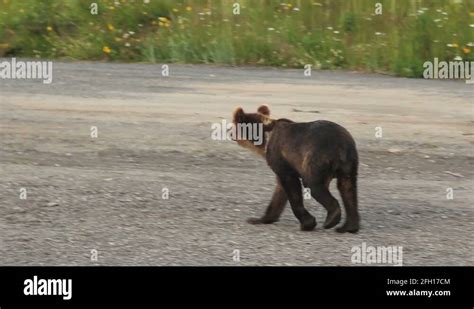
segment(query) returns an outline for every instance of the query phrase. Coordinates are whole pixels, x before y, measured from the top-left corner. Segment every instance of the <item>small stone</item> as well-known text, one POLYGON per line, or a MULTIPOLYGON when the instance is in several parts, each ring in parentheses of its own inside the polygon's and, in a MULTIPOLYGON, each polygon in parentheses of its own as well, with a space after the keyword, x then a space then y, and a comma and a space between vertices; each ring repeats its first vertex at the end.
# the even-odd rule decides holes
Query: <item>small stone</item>
POLYGON ((390 149, 389 147, 388 152, 393 153, 398 153, 402 151, 402 149, 394 147, 391 148, 390 149))
POLYGON ((46 206, 50 207, 59 206, 59 204, 55 202, 49 202, 46 206))

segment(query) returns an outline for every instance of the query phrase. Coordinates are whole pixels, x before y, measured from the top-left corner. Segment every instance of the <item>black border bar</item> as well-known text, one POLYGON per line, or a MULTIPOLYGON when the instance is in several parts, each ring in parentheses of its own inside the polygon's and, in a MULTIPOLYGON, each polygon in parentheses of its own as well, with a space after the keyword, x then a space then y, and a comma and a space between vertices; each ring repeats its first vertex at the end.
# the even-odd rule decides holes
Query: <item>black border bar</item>
POLYGON ((460 307, 473 309, 473 267, 101 267, 8 267, 0 267, 0 308, 8 309, 10 304, 55 305, 62 307, 81 304, 253 304, 386 304, 400 305, 404 304, 425 305, 431 308, 435 305, 446 305, 450 308, 460 307), (72 279, 72 299, 63 301, 62 296, 24 296, 25 280, 34 278, 43 279, 72 279), (387 290, 415 290, 450 290, 450 296, 387 296, 387 290), (406 284, 402 286, 387 283, 388 279, 405 280, 416 279, 417 285, 406 284))

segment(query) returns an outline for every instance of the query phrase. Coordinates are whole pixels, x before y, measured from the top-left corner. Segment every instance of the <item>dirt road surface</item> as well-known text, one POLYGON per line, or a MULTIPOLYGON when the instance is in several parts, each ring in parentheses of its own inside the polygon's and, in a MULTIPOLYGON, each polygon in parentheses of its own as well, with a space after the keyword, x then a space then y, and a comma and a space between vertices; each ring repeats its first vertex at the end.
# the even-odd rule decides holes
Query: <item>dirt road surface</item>
MULTIPOLYGON (((38 80, 0 80, 0 265, 356 265, 351 262, 353 246, 403 246, 403 265, 474 265, 473 118, 474 85, 453 81, 429 81, 347 72, 315 72, 306 78, 301 70, 262 68, 229 68, 208 66, 170 65, 170 76, 162 77, 161 65, 54 62, 53 84, 47 86, 38 80), (344 126, 353 134, 360 152, 359 202, 362 221, 359 234, 341 234, 321 228, 326 212, 313 200, 305 200, 306 207, 319 221, 313 232, 302 232, 288 205, 279 223, 272 225, 251 226, 244 221, 248 218, 261 215, 270 200, 275 179, 264 161, 230 141, 211 140, 211 124, 230 118, 236 105, 253 112, 262 103, 269 104, 274 117, 286 117, 296 121, 331 120, 344 126), (91 137, 91 127, 97 127, 98 138, 91 137), (169 189, 169 199, 163 199, 163 188, 169 189), (241 261, 234 261, 235 250, 239 250, 241 261), (382 138, 375 133, 382 128, 382 138)), ((331 183, 331 191, 340 200, 336 187, 331 183)))

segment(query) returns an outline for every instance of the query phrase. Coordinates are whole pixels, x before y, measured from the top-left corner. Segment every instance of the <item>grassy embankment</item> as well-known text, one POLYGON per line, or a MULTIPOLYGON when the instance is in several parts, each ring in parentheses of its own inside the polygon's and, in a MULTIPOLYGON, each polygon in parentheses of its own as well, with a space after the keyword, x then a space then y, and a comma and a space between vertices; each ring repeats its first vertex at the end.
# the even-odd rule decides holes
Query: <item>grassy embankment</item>
POLYGON ((383 1, 357 0, 295 0, 283 3, 272 0, 184 0, 180 1, 164 0, 119 0, 115 1, 57 0, 0 0, 0 57, 31 57, 61 59, 137 61, 141 62, 243 64, 300 67, 311 63, 315 68, 330 69, 340 68, 392 73, 401 76, 420 77, 423 71, 422 63, 437 57, 441 60, 461 59, 467 61, 474 61, 474 1, 470 0, 387 0, 383 1), (240 15, 233 15, 233 2, 241 4, 240 15), (93 1, 98 4, 98 15, 92 15, 90 5, 93 1), (376 2, 382 3, 382 15, 375 14, 376 2))

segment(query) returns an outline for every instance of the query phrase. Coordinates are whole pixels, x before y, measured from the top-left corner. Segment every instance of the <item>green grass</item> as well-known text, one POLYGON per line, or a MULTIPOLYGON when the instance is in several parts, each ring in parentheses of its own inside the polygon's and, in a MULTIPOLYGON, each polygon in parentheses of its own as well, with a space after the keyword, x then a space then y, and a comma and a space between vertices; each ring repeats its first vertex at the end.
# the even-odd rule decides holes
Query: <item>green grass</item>
POLYGON ((418 77, 422 75, 423 63, 436 57, 442 60, 460 59, 467 61, 474 61, 474 0, 387 0, 383 1, 359 0, 297 0, 281 2, 272 0, 180 0, 150 0, 148 4, 141 0, 98 1, 99 15, 91 15, 89 6, 92 1, 80 0, 0 0, 0 57, 27 57, 88 60, 108 60, 175 63, 210 63, 240 65, 245 64, 296 67, 303 67, 306 63, 322 69, 335 69, 339 68, 390 73, 401 76, 418 77), (233 2, 239 2, 241 6, 240 15, 233 15, 233 2), (375 15, 375 2, 382 3, 383 15, 375 15))

